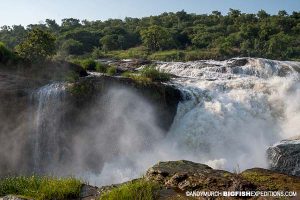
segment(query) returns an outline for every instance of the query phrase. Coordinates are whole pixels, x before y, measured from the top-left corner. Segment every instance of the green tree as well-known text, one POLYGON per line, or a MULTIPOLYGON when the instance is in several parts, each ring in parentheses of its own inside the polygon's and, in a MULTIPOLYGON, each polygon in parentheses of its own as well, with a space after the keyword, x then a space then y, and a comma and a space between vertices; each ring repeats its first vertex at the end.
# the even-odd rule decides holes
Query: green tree
POLYGON ((72 39, 67 39, 69 40, 64 41, 62 45, 61 46, 60 51, 64 53, 74 55, 78 55, 83 54, 83 44, 80 42, 76 40, 72 39))
POLYGON ((168 48, 172 40, 172 37, 169 31, 166 29, 162 27, 155 25, 153 25, 148 28, 141 31, 141 37, 143 42, 146 47, 152 51, 154 51, 166 49, 168 48))
POLYGON ((55 54, 55 38, 51 33, 44 31, 40 29, 35 29, 31 31, 30 31, 24 41, 17 45, 15 49, 19 56, 34 62, 37 61, 41 61, 46 59, 47 57, 52 56, 55 54))
POLYGON ((271 37, 271 38, 268 42, 268 56, 275 59, 284 59, 288 58, 291 53, 291 47, 290 49, 291 43, 291 38, 287 35, 282 32, 281 32, 277 34, 271 37))
POLYGON ((100 39, 100 43, 102 47, 103 50, 105 51, 109 51, 118 49, 119 45, 118 35, 114 34, 112 35, 106 35, 100 39))

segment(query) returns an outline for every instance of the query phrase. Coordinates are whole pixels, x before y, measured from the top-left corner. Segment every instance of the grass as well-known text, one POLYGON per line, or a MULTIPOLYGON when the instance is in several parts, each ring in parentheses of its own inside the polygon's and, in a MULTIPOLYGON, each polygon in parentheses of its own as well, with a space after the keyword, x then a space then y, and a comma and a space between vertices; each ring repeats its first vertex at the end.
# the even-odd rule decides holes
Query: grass
POLYGON ((124 77, 129 78, 138 83, 146 85, 152 82, 151 79, 140 75, 139 73, 127 72, 125 72, 121 75, 124 77))
POLYGON ((123 185, 117 188, 112 189, 111 191, 107 192, 100 197, 100 200, 148 200, 152 200, 156 199, 157 195, 156 192, 159 188, 160 187, 156 184, 152 182, 147 181, 143 179, 139 179, 141 180, 136 180, 129 183, 123 185))
POLYGON ((223 57, 219 52, 218 49, 209 49, 187 50, 176 50, 178 49, 160 51, 154 52, 149 52, 146 48, 142 47, 134 47, 136 48, 131 48, 127 50, 109 51, 111 52, 103 53, 103 57, 122 59, 136 58, 153 60, 168 61, 191 61, 195 60, 212 59, 219 59, 223 57))
POLYGON ((251 169, 245 171, 240 174, 243 178, 256 185, 260 187, 259 189, 266 190, 270 190, 274 191, 278 190, 289 191, 299 191, 300 189, 300 180, 294 177, 278 173, 273 172, 268 170, 260 169, 251 169))
POLYGON ((142 69, 140 73, 142 77, 144 77, 148 78, 152 81, 157 81, 162 82, 169 81, 171 77, 170 76, 168 73, 162 72, 156 69, 154 68, 156 67, 151 66, 147 66, 142 69))
POLYGON ((113 66, 112 66, 108 68, 107 69, 106 73, 111 76, 115 75, 117 72, 117 68, 113 66))
POLYGON ((25 177, 12 177, 0 179, 0 196, 12 195, 23 196, 21 197, 32 198, 38 200, 61 200, 73 198, 77 198, 79 197, 82 184, 80 181, 73 178, 64 178, 42 177, 37 176, 25 177))
POLYGON ((148 84, 152 82, 162 82, 169 81, 171 77, 170 76, 169 74, 162 72, 161 72, 153 67, 151 66, 146 66, 139 72, 133 73, 135 72, 125 72, 121 75, 124 77, 130 78, 136 82, 143 84, 148 84))
POLYGON ((103 57, 107 57, 119 59, 139 58, 146 59, 148 55, 149 54, 147 49, 145 47, 139 46, 141 47, 137 47, 131 48, 127 50, 122 50, 110 51, 106 53, 103 53, 103 57))

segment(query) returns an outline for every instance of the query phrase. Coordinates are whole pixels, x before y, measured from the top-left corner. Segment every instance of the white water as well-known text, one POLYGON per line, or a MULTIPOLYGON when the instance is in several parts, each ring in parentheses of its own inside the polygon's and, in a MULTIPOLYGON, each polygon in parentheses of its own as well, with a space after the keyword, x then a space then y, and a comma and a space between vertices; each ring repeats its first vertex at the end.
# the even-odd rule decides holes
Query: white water
POLYGON ((33 94, 33 100, 36 104, 37 107, 33 119, 34 124, 33 129, 33 161, 34 161, 33 165, 35 173, 43 173, 51 171, 55 171, 55 169, 59 168, 60 156, 61 150, 63 147, 59 142, 65 137, 61 129, 60 125, 63 124, 63 116, 65 92, 65 87, 63 83, 54 83, 41 87, 38 91, 33 94))
MULTIPOLYGON (((179 104, 175 120, 166 138, 158 142, 162 135, 161 131, 155 124, 151 106, 132 91, 114 89, 108 92, 107 96, 98 100, 103 103, 95 105, 92 113, 84 113, 87 118, 96 120, 99 114, 106 116, 104 123, 94 123, 93 127, 84 127, 80 134, 75 139, 74 153, 75 159, 72 166, 84 169, 85 160, 90 153, 109 158, 105 162, 100 175, 85 170, 78 174, 91 184, 104 185, 126 181, 141 176, 152 165, 161 160, 174 160, 183 159, 205 163, 215 168, 233 170, 237 167, 241 170, 252 167, 267 167, 265 151, 271 145, 279 141, 299 134, 300 126, 300 89, 299 74, 295 71, 300 69, 300 62, 283 62, 260 59, 248 58, 248 63, 234 64, 238 58, 226 61, 202 61, 182 63, 178 62, 166 63, 158 63, 156 68, 178 76, 170 82, 180 89, 185 96, 185 100, 179 104), (105 106, 105 113, 99 113, 99 106, 105 106), (118 138, 111 144, 111 136, 118 138), (117 155, 110 153, 116 150, 121 152, 117 155)), ((59 130, 57 126, 62 119, 60 114, 63 108, 59 101, 63 101, 64 87, 55 84, 46 86, 40 89, 36 96, 39 103, 37 111, 35 151, 36 168, 43 168, 42 157, 48 160, 60 160, 52 155, 58 155, 59 142, 56 138, 65 136, 59 130), (40 153, 42 148, 46 147, 46 153, 40 153), (49 139, 45 140, 45 133, 49 139), (56 118, 48 118, 52 116, 56 118)), ((58 162, 52 162, 53 166, 48 167, 58 168, 58 162)))
POLYGON ((234 60, 222 61, 203 61, 183 63, 160 63, 157 68, 177 76, 173 81, 186 95, 187 101, 180 103, 174 123, 167 137, 175 143, 176 148, 187 154, 194 155, 194 160, 208 163, 213 167, 231 170, 237 166, 241 169, 253 167, 267 167, 265 152, 268 147, 277 141, 299 134, 300 124, 300 89, 299 74, 295 71, 300 69, 300 62, 284 62, 261 59, 248 58, 248 63, 244 65, 231 67, 234 60))

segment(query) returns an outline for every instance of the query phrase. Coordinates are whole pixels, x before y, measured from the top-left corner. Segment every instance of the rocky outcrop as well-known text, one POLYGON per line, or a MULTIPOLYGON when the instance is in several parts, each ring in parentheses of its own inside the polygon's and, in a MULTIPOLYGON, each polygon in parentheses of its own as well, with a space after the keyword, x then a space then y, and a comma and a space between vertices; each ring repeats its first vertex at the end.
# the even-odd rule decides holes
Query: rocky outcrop
MULTIPOLYGON (((223 195, 219 197, 186 197, 186 191, 213 191, 272 191, 300 191, 300 178, 283 174, 266 169, 256 168, 246 170, 241 173, 237 174, 226 171, 213 169, 206 165, 184 160, 178 161, 159 162, 148 170, 143 178, 148 181, 156 183, 160 186, 156 192, 159 200, 184 199, 224 199, 223 195)), ((113 189, 122 185, 114 185, 111 187, 106 186, 98 190, 100 191, 104 190, 108 192, 113 189)), ((242 199, 266 199, 265 197, 245 197, 242 199)), ((238 199, 235 197, 225 197, 228 199, 238 199)), ((276 199, 277 198, 267 197, 267 199, 276 199)), ((130 184, 130 182, 126 182, 125 184, 130 184)))
POLYGON ((74 84, 70 85, 68 90, 72 96, 77 105, 74 109, 78 108, 80 112, 81 109, 82 111, 82 107, 87 107, 92 104, 93 100, 97 100, 100 95, 105 94, 109 90, 113 88, 124 89, 135 92, 135 93, 139 94, 142 98, 153 106, 156 120, 156 122, 160 128, 167 131, 170 127, 172 123, 177 111, 177 107, 178 103, 182 100, 182 95, 180 91, 175 86, 162 83, 158 82, 154 82, 145 84, 137 82, 131 79, 117 76, 109 76, 98 73, 93 73, 95 74, 88 77, 82 78, 74 84))
POLYGON ((255 185, 251 184, 251 182, 245 180, 239 176, 235 174, 226 171, 220 170, 215 170, 210 167, 206 165, 192 162, 190 161, 182 160, 180 161, 160 162, 149 169, 146 174, 146 177, 148 180, 155 181, 167 187, 173 188, 177 188, 183 191, 198 190, 222 191, 229 190, 233 191, 248 190, 252 190, 256 189, 255 185))
POLYGON ((269 161, 269 165, 270 169, 276 171, 287 174, 291 175, 300 176, 300 138, 293 138, 295 139, 285 140, 267 149, 267 156, 269 161))

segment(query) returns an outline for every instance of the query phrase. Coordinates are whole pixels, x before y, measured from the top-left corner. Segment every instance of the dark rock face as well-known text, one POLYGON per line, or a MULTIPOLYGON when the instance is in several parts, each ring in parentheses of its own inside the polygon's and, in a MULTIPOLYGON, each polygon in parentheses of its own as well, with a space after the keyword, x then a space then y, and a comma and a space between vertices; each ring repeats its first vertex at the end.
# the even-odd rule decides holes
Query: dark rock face
MULTIPOLYGON (((118 144, 118 139, 122 131, 118 135, 102 129, 100 125, 106 117, 102 112, 107 104, 103 103, 106 99, 102 97, 113 88, 122 88, 140 96, 138 99, 132 98, 130 106, 135 107, 136 101, 145 100, 154 108, 155 122, 162 132, 166 133, 172 123, 177 110, 177 105, 181 98, 181 92, 174 87, 159 83, 143 85, 126 78, 122 78, 105 76, 90 76, 81 78, 76 83, 70 84, 65 84, 66 89, 64 93, 63 102, 57 102, 60 109, 57 113, 50 116, 43 116, 51 122, 58 121, 58 123, 46 125, 52 130, 57 130, 55 134, 61 136, 56 145, 61 148, 55 148, 55 156, 50 156, 54 159, 50 162, 58 168, 54 171, 64 170, 73 173, 68 166, 74 166, 73 161, 77 159, 74 153, 79 149, 77 145, 84 146, 82 159, 80 167, 85 170, 97 173, 101 171, 105 160, 111 159, 122 150, 115 148, 118 144), (112 142, 103 142, 102 152, 99 148, 100 144, 95 141, 95 135, 99 133, 107 135, 106 139, 112 142), (109 153, 104 153, 104 149, 108 149, 109 153), (78 141, 84 141, 83 144, 78 141), (97 149, 89 148, 91 146, 97 149)), ((42 80, 32 76, 28 77, 21 73, 16 73, 13 71, 5 70, 0 72, 0 177, 9 174, 23 175, 32 173, 33 165, 37 165, 34 157, 36 134, 35 120, 39 102, 33 95, 43 86, 50 83, 49 79, 42 80)), ((39 145, 45 152, 39 155, 48 154, 47 147, 53 146, 47 138, 47 134, 42 134, 39 145)), ((49 161, 44 156, 40 156, 43 164, 42 166, 48 166, 49 161)), ((116 123, 116 127, 122 127, 117 123, 122 123, 122 116, 121 120, 110 123, 116 123)), ((115 103, 119 103, 123 101, 122 96, 115 103)), ((128 113, 135 109, 127 108, 128 113)), ((47 101, 45 105, 53 106, 47 101)), ((55 104, 55 98, 50 101, 55 104)), ((147 131, 140 130, 146 135, 147 131)), ((146 123, 146 119, 140 119, 146 123)), ((61 101, 60 98, 56 101, 61 101)))
POLYGON ((278 144, 271 147, 267 150, 267 156, 269 161, 270 169, 273 170, 283 173, 291 175, 300 176, 300 140, 285 140, 278 144))
POLYGON ((70 94, 77 106, 75 109, 79 107, 87 107, 93 103, 93 100, 96 100, 99 95, 103 94, 112 88, 127 89, 133 91, 139 95, 154 107, 155 111, 154 111, 158 126, 167 132, 172 123, 177 111, 177 107, 178 103, 182 100, 182 96, 181 91, 174 87, 174 86, 156 82, 148 84, 144 84, 138 83, 129 78, 118 77, 114 77, 103 75, 101 76, 95 76, 83 78, 69 88, 70 94))

